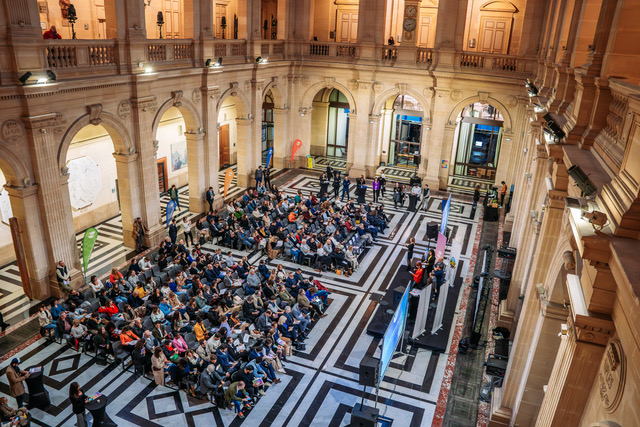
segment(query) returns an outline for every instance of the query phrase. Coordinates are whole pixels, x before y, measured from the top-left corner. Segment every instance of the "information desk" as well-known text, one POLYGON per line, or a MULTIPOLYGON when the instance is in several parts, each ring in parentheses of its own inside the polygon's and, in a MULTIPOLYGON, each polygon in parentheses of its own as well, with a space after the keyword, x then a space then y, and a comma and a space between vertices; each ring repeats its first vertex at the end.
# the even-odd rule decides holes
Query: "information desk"
MULTIPOLYGON (((40 371, 32 373, 26 378, 25 382, 27 386, 29 394, 29 407, 32 408, 46 409, 50 405, 50 401, 48 393, 44 387, 43 380, 43 369, 45 368, 40 367, 40 371)), ((32 366, 27 369, 27 371, 39 367, 35 366, 32 366)))

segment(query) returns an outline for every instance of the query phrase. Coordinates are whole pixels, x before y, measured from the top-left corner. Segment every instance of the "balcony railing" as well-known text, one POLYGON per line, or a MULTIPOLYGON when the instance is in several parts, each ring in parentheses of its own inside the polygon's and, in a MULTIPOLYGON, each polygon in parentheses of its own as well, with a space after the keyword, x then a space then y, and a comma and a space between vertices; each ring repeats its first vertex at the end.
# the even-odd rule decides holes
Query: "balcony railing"
POLYGON ((418 48, 416 54, 416 63, 424 63, 429 65, 432 63, 433 55, 433 50, 429 49, 418 48))
POLYGON ((511 72, 516 72, 523 71, 519 65, 518 58, 510 56, 504 55, 469 53, 462 53, 460 56, 460 68, 472 68, 511 72))
POLYGON ((147 45, 147 60, 150 62, 159 62, 188 61, 193 59, 193 41, 190 39, 178 40, 180 39, 168 39, 164 40, 154 40, 147 45))
POLYGON ((394 47, 386 47, 386 46, 382 48, 382 55, 381 59, 384 61, 396 61, 398 56, 398 49, 394 47))
POLYGON ((331 59, 340 58, 344 60, 353 59, 357 58, 358 54, 357 46, 354 44, 344 43, 326 42, 324 43, 310 43, 309 48, 309 55, 312 56, 325 57, 331 59))
POLYGON ((45 41, 44 54, 44 63, 46 67, 59 70, 89 67, 102 67, 112 65, 116 65, 116 39, 110 39, 108 40, 49 40, 45 41))
POLYGON ((310 49, 309 54, 312 56, 329 56, 329 44, 319 44, 314 43, 310 44, 310 49))

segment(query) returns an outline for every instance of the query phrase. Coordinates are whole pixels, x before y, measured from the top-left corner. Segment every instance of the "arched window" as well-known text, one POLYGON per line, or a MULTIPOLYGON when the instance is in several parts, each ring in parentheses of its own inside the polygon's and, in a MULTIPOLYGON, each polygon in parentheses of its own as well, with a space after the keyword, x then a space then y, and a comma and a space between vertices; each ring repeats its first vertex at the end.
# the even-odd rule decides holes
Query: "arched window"
POLYGON ((269 91, 265 96, 263 103, 262 110, 263 114, 262 121, 262 152, 265 156, 268 150, 273 147, 274 139, 274 126, 273 113, 274 103, 271 91, 269 91))

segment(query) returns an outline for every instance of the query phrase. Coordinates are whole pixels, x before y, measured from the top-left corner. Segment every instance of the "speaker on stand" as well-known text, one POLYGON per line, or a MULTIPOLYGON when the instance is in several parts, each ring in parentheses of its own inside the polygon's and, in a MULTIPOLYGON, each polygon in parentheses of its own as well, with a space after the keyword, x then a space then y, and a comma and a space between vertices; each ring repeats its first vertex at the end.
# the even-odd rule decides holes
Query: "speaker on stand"
POLYGON ((364 405, 364 399, 367 386, 376 387, 378 382, 380 359, 369 356, 364 356, 360 363, 358 383, 363 386, 363 391, 361 403, 356 403, 352 409, 350 426, 355 427, 376 427, 379 414, 379 409, 364 405))
POLYGON ((439 227, 440 227, 438 222, 433 221, 428 223, 427 224, 427 238, 428 242, 427 253, 430 248, 430 243, 432 239, 435 240, 437 239, 439 227))

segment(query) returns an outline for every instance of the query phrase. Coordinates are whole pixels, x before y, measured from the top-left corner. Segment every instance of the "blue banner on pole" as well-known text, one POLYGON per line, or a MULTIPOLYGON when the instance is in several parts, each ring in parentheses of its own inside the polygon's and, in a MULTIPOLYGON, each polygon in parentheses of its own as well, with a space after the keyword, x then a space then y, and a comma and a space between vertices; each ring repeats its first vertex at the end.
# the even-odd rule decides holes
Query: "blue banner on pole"
POLYGON ((273 155, 273 147, 270 147, 267 153, 266 164, 266 168, 268 168, 270 167, 270 163, 273 155))
POLYGON ((170 223, 172 217, 174 213, 177 206, 176 201, 172 200, 167 203, 166 212, 166 226, 168 227, 170 223))
POLYGON ((451 203, 451 193, 450 193, 448 198, 444 203, 443 207, 442 208, 442 218, 440 232, 444 235, 446 235, 446 231, 450 209, 451 203))

